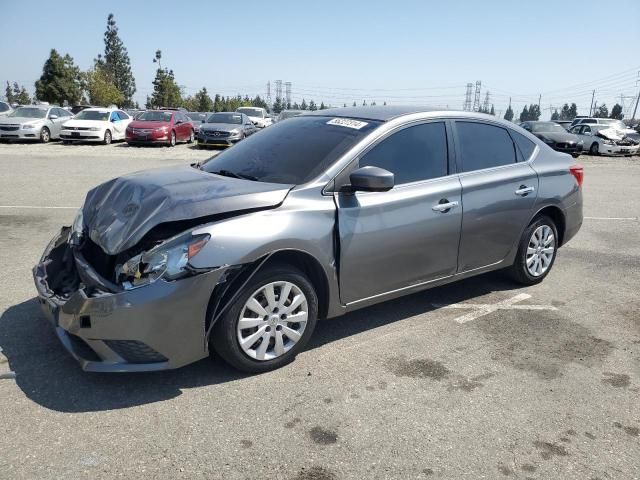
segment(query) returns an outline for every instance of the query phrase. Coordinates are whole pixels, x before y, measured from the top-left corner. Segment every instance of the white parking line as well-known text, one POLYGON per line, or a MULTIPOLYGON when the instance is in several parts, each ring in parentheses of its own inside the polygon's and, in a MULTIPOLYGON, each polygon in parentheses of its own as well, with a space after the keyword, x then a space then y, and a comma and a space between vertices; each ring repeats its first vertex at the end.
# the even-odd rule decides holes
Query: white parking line
POLYGON ((524 292, 513 297, 494 304, 459 303, 446 305, 433 304, 434 308, 453 309, 473 309, 473 311, 454 319, 458 323, 463 324, 499 310, 549 310, 554 311, 558 309, 550 305, 514 305, 517 303, 532 297, 524 292))
POLYGON ((77 209, 80 207, 70 206, 42 206, 20 205, 0 205, 0 208, 7 209, 77 209))
POLYGON ((606 220, 631 221, 637 221, 639 217, 591 217, 585 216, 584 219, 589 220, 606 220))

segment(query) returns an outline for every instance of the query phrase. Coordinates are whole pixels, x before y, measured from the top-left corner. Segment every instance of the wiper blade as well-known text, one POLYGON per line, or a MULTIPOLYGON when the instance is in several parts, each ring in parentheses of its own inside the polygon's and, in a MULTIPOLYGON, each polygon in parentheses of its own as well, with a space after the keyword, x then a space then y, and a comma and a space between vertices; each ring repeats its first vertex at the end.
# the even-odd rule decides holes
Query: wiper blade
POLYGON ((212 173, 218 175, 224 176, 241 179, 244 179, 252 181, 258 181, 258 178, 254 176, 240 173, 238 173, 223 169, 224 170, 215 171, 210 173, 212 173))

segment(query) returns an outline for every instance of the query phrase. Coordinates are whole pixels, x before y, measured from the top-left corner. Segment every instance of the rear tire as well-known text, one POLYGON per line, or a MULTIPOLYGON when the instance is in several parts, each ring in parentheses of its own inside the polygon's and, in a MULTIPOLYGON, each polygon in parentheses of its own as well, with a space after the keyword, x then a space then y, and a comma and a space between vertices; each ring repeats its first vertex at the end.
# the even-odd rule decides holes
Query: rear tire
POLYGON ((103 142, 104 145, 108 145, 112 143, 112 135, 110 131, 111 130, 106 130, 104 135, 103 142))
POLYGON ((303 350, 312 334, 317 322, 318 302, 316 293, 311 283, 303 273, 291 266, 285 265, 273 265, 257 272, 214 326, 211 334, 210 345, 227 363, 241 371, 256 373, 277 369, 293 361, 298 353, 303 350), (257 298, 264 310, 260 313, 248 308, 248 304, 257 298), (239 329, 239 325, 241 314, 244 322, 252 321, 256 324, 246 329, 239 329), (247 341, 252 334, 259 334, 254 343, 245 343, 244 348, 240 343, 240 337, 247 341), (263 288, 270 289, 273 293, 271 303, 263 293, 263 288), (288 311, 294 300, 300 298, 304 299, 300 305, 288 311), (295 323, 291 321, 292 315, 301 316, 307 320, 295 323), (261 352, 260 347, 265 341, 267 346, 261 352), (260 355, 265 359, 259 360, 260 355))
POLYGON ((558 248, 558 234, 556 225, 551 218, 542 215, 535 218, 523 233, 513 265, 509 267, 508 272, 512 279, 523 285, 534 285, 540 283, 549 273, 554 264, 558 248))
POLYGON ((189 139, 187 141, 188 144, 190 144, 194 142, 195 138, 195 134, 193 130, 191 130, 189 139))

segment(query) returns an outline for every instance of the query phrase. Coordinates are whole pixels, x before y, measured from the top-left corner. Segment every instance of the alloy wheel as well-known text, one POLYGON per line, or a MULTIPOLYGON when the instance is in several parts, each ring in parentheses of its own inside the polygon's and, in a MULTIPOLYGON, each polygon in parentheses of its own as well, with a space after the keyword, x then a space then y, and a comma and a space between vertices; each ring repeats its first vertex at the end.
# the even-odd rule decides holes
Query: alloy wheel
POLYGON ((555 237, 552 228, 547 225, 542 225, 535 229, 529 241, 526 256, 526 267, 529 274, 534 277, 539 277, 547 272, 553 260, 555 252, 555 237))
POLYGON ((270 283, 259 288, 252 294, 241 309, 236 329, 238 342, 242 351, 252 359, 263 361, 275 359, 287 353, 302 337, 306 327, 309 313, 307 298, 299 287, 291 282, 282 281, 270 283))
POLYGON ((45 127, 41 130, 40 138, 43 143, 48 143, 50 139, 50 135, 49 130, 45 127))

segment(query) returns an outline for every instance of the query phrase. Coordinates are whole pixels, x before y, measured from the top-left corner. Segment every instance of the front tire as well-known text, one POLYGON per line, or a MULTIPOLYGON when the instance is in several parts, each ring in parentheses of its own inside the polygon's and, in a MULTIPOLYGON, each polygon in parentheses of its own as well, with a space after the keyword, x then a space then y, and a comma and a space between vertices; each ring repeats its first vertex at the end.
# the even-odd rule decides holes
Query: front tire
POLYGON ((515 260, 509 271, 510 276, 516 281, 524 285, 534 285, 540 283, 549 273, 555 261, 558 247, 558 234, 556 225, 551 218, 541 215, 535 219, 525 230, 520 242, 515 260))
POLYGON ((173 130, 170 135, 169 145, 167 146, 171 147, 174 147, 176 144, 176 134, 173 130))
POLYGON ((590 147, 589 151, 590 155, 596 156, 599 155, 599 147, 598 143, 594 142, 590 147))
POLYGON ((110 131, 111 130, 106 130, 104 135, 103 142, 104 145, 108 145, 112 143, 112 135, 110 131))
POLYGON ((40 142, 43 143, 48 143, 51 139, 50 132, 48 128, 43 126, 40 132, 40 142))
POLYGON ((257 272, 218 321, 212 331, 210 343, 213 348, 227 363, 241 371, 256 373, 277 369, 293 361, 296 355, 304 348, 312 334, 317 322, 318 308, 317 296, 313 286, 305 275, 293 267, 283 265, 267 267, 257 272))

